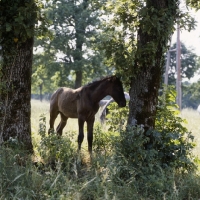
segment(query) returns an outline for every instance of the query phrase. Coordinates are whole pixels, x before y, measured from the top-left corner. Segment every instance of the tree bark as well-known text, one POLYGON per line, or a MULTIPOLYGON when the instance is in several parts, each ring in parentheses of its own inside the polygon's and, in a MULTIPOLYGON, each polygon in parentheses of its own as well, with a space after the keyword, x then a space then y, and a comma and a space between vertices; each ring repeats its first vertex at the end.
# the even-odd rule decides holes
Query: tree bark
POLYGON ((43 84, 41 84, 39 86, 40 96, 40 100, 42 103, 43 97, 42 92, 43 84))
POLYGON ((136 69, 136 75, 131 78, 130 91, 129 113, 128 120, 128 126, 142 125, 146 131, 155 127, 156 108, 158 101, 158 93, 161 85, 161 81, 163 73, 164 59, 164 54, 167 48, 167 44, 171 34, 172 34, 173 26, 175 22, 176 8, 177 8, 176 1, 168 0, 148 0, 145 8, 143 8, 148 10, 147 15, 151 17, 152 16, 151 12, 156 11, 153 14, 155 18, 155 13, 159 14, 158 18, 159 20, 158 25, 153 24, 151 28, 151 33, 148 33, 149 29, 145 25, 142 18, 138 32, 138 36, 136 58, 134 66, 134 69, 136 69), (154 49, 149 52, 148 45, 154 45, 154 49), (163 30, 158 30, 161 26, 163 30), (166 14, 166 21, 165 19, 166 14))
POLYGON ((82 73, 84 72, 80 71, 75 71, 76 76, 75 83, 75 89, 81 87, 82 83, 82 73))
MULTIPOLYGON (((80 12, 79 17, 75 16, 74 18, 75 22, 75 28, 76 34, 75 32, 76 44, 76 52, 74 56, 74 62, 76 63, 75 76, 76 74, 75 83, 75 88, 78 88, 82 86, 83 71, 83 67, 82 66, 84 62, 82 61, 84 60, 83 55, 82 48, 83 50, 83 45, 85 42, 85 38, 84 40, 87 25, 86 20, 87 22, 87 16, 81 14, 80 12)), ((82 7, 83 7, 83 11, 86 11, 89 5, 88 0, 83 0, 82 4, 79 5, 82 7)))
POLYGON ((0 70, 1 75, 0 80, 2 84, 0 88, 0 144, 12 138, 17 139, 23 146, 26 150, 33 151, 31 136, 31 123, 30 119, 31 109, 31 76, 32 60, 33 38, 31 38, 20 44, 20 45, 16 44, 15 53, 11 52, 5 48, 3 56, 3 64, 0 70))

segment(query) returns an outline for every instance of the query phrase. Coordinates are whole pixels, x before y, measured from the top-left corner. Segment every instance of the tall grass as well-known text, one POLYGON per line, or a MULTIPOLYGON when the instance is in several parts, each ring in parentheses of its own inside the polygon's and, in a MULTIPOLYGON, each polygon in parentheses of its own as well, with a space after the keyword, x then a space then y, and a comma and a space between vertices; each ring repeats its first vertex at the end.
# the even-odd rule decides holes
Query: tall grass
MULTIPOLYGON (((185 118, 187 123, 183 125, 189 130, 187 131, 191 131, 193 136, 194 136, 194 142, 196 143, 196 147, 194 149, 194 153, 195 155, 200 157, 200 115, 196 110, 188 108, 186 108, 181 111, 180 115, 184 120, 185 118)), ((49 109, 50 105, 48 101, 42 101, 42 102, 38 100, 32 100, 31 103, 32 108, 31 115, 31 126, 34 140, 36 139, 37 143, 39 139, 40 138, 38 134, 39 125, 39 121, 42 114, 46 119, 46 124, 47 130, 49 127, 49 109)), ((64 135, 68 135, 66 133, 70 131, 77 135, 78 133, 78 124, 77 119, 73 119, 69 118, 66 126, 63 130, 64 135)), ((59 124, 60 116, 58 116, 55 122, 55 129, 58 124, 59 124)), ((85 140, 83 146, 87 145, 85 140)), ((105 126, 101 128, 105 129, 105 126)), ((98 118, 98 114, 97 112, 97 116, 98 118)))
POLYGON ((182 110, 180 116, 184 119, 186 119, 187 123, 186 122, 185 127, 189 130, 187 131, 191 131, 193 136, 194 136, 194 142, 196 143, 196 147, 194 149, 194 154, 200 158, 200 114, 197 112, 198 111, 190 108, 187 108, 182 110))
MULTIPOLYGON (((133 165, 131 166, 128 162, 121 154, 115 155, 112 149, 112 145, 118 140, 114 137, 109 137, 108 132, 98 125, 95 125, 94 133, 95 137, 94 146, 94 153, 91 161, 89 158, 88 153, 83 147, 84 152, 81 156, 77 154, 77 144, 76 140, 78 128, 77 119, 69 119, 67 125, 64 130, 63 138, 58 138, 54 135, 45 134, 45 127, 49 129, 49 102, 41 102, 36 100, 32 100, 32 112, 31 116, 32 130, 32 135, 35 149, 38 149, 38 156, 41 156, 43 162, 33 162, 34 156, 29 156, 18 151, 17 149, 13 150, 7 147, 0 148, 0 199, 16 199, 28 200, 37 199, 44 200, 48 199, 65 200, 122 200, 165 199, 169 200, 200 199, 200 182, 199 171, 184 173, 175 170, 165 169, 153 162, 149 165, 143 165, 143 158, 138 158, 141 164, 139 169, 133 165), (142 168, 146 170, 145 175, 140 174, 142 168), (42 114, 44 121, 40 121, 42 114), (39 129, 39 122, 43 124, 39 129)), ((181 113, 181 117, 185 118, 188 122, 186 126, 192 133, 195 137, 196 146, 194 152, 196 156, 200 156, 199 131, 199 116, 196 110, 184 109, 181 113)), ((135 151, 140 151, 145 154, 145 150, 141 149, 141 151, 135 143, 135 151)), ((57 118, 55 127, 59 122, 59 117, 57 118)), ((87 141, 85 136, 85 146, 87 146, 87 141)), ((133 155, 133 158, 137 159, 137 155, 133 155)), ((142 138, 138 138, 138 142, 142 138)))
MULTIPOLYGON (((47 101, 42 101, 42 102, 38 100, 32 100, 31 103, 32 108, 31 111, 31 124, 32 132, 37 134, 39 126, 39 122, 41 115, 44 115, 45 118, 46 116, 47 128, 49 128, 49 113, 50 103, 47 101)), ((73 119, 69 118, 67 122, 67 124, 63 131, 64 133, 70 130, 73 131, 77 131, 78 129, 77 119, 73 119)), ((60 116, 58 116, 55 122, 55 129, 58 124, 59 124, 60 116)))

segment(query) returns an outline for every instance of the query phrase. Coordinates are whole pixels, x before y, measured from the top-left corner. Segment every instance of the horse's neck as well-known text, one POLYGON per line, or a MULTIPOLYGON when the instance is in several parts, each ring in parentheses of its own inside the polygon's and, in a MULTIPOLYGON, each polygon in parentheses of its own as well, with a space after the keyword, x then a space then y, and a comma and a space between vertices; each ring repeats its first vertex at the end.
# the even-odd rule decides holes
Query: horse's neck
POLYGON ((104 83, 101 83, 98 85, 97 86, 92 92, 91 96, 93 100, 93 101, 97 103, 98 102, 108 95, 110 95, 109 92, 109 87, 107 82, 102 82, 104 83))

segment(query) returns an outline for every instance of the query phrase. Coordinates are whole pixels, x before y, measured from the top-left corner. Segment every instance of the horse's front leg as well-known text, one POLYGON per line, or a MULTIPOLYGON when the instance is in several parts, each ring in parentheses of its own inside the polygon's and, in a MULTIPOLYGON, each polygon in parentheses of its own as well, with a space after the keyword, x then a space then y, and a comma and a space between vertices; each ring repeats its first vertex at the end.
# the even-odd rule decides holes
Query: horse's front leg
POLYGON ((95 117, 90 118, 87 122, 87 134, 88 146, 88 150, 91 156, 92 153, 92 149, 93 137, 93 127, 95 119, 95 117))
POLYGON ((84 137, 84 123, 85 121, 83 117, 79 116, 78 119, 79 130, 78 141, 78 148, 79 152, 81 149, 81 145, 83 141, 84 137))

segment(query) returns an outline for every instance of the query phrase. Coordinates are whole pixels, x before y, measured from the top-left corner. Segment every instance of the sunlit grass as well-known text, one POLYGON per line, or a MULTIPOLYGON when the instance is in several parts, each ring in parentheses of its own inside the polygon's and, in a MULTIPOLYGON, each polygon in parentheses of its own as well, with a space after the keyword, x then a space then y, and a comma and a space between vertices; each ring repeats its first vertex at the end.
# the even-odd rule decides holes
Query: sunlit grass
MULTIPOLYGON (((38 142, 40 139, 38 135, 39 121, 39 120, 42 114, 46 117, 46 123, 47 131, 49 128, 49 109, 50 103, 47 101, 32 100, 31 103, 32 108, 31 117, 31 122, 32 134, 34 142, 38 142)), ((185 118, 187 122, 185 125, 189 132, 190 130, 195 138, 194 141, 196 144, 196 146, 194 150, 194 154, 200 158, 200 115, 197 111, 197 110, 186 108, 181 111, 181 115, 180 115, 184 120, 185 118)), ((75 136, 75 139, 78 135, 78 123, 77 119, 68 119, 68 120, 67 124, 63 131, 63 134, 67 136, 68 131, 69 132, 74 132, 75 136)), ((86 129, 86 125, 85 127, 85 137, 83 143, 83 149, 87 149, 87 141, 86 136, 87 132, 86 129)), ((56 128, 59 123, 60 117, 61 116, 58 116, 55 123, 55 127, 53 128, 56 128)), ((97 116, 98 118, 98 113, 97 116)))
MULTIPOLYGON (((34 100, 35 99, 31 100, 31 126, 33 142, 33 145, 36 146, 36 145, 40 140, 40 138, 38 134, 40 119, 42 115, 46 118, 46 129, 48 133, 49 125, 49 121, 50 117, 49 113, 50 103, 49 101, 44 101, 34 100)), ((74 138, 78 139, 77 138, 78 134, 78 121, 79 120, 70 118, 67 120, 67 124, 63 130, 63 136, 67 136, 67 135, 69 132, 75 134, 74 138)), ((85 137, 83 142, 82 147, 83 150, 87 148, 87 139, 86 141, 87 136, 87 132, 85 129, 85 137)), ((59 114, 55 122, 54 128, 55 130, 60 121, 60 116, 59 114)), ((84 128, 86 129, 86 125, 84 128)))
MULTIPOLYGON (((114 156, 108 154, 104 154, 104 151, 94 151, 93 159, 91 160, 87 151, 87 138, 85 133, 84 146, 81 156, 81 162, 74 146, 72 147, 66 137, 68 136, 70 140, 73 133, 77 139, 78 126, 77 119, 70 119, 64 131, 64 138, 58 143, 52 143, 57 139, 54 135, 50 135, 51 140, 42 140, 49 142, 44 144, 38 134, 39 120, 42 113, 46 118, 46 128, 49 129, 49 102, 45 101, 41 102, 37 100, 32 100, 32 113, 31 117, 32 123, 32 134, 34 147, 41 146, 40 152, 44 159, 38 160, 32 163, 32 158, 17 149, 5 148, 0 148, 0 199, 70 199, 76 200, 97 199, 105 199, 109 200, 114 199, 122 200, 161 199, 171 200, 194 199, 199 199, 200 195, 200 171, 184 173, 183 174, 175 171, 169 171, 161 168, 157 168, 157 164, 146 165, 144 159, 144 172, 148 175, 153 170, 152 166, 156 167, 160 173, 150 175, 148 180, 140 177, 135 178, 139 171, 141 172, 140 168, 135 168, 129 164, 122 155, 114 156), (59 155, 55 169, 53 163, 49 162, 48 158, 55 158, 54 155, 59 155), (127 172, 123 175, 121 172, 126 172, 127 169, 130 173, 131 177, 127 177, 127 172)), ((200 130, 199 122, 200 116, 196 110, 188 109, 184 109, 181 113, 181 117, 189 121, 185 125, 188 129, 195 136, 196 146, 194 151, 196 155, 200 156, 199 130, 200 130)), ((106 147, 110 144, 104 134, 105 132, 102 126, 95 132, 101 136, 105 136, 96 140, 96 146, 106 147)), ((55 128, 59 121, 60 116, 57 118, 55 128)), ((139 152, 135 155, 144 155, 139 152)), ((138 141, 134 144, 138 145, 138 141)))
MULTIPOLYGON (((32 100, 31 103, 32 108, 31 117, 32 132, 38 132, 39 118, 40 120, 41 115, 44 115, 46 118, 46 125, 48 130, 49 128, 49 111, 50 103, 47 101, 42 101, 42 102, 38 100, 32 100)), ((78 124, 77 123, 77 119, 68 119, 67 124, 63 131, 64 133, 68 131, 66 130, 77 131, 78 124)), ((60 119, 60 116, 58 116, 55 122, 55 127, 53 128, 56 128, 59 123, 60 119)))
POLYGON ((181 115, 180 115, 182 118, 187 120, 187 124, 186 122, 185 127, 189 130, 187 131, 191 131, 193 136, 194 136, 194 141, 196 144, 196 146, 194 150, 194 154, 200 158, 200 115, 197 111, 197 110, 186 108, 181 111, 181 115))

